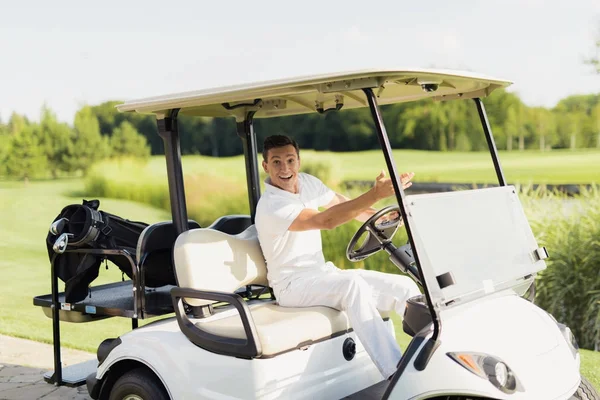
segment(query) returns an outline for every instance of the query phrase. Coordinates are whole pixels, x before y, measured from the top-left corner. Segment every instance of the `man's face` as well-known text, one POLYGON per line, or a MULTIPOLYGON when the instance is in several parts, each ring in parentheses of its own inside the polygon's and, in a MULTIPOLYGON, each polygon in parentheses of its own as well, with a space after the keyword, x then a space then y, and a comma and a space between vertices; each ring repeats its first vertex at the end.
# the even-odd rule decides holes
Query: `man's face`
POLYGON ((299 157, 293 145, 287 145, 287 146, 275 148, 268 150, 268 159, 262 162, 263 168, 270 178, 271 184, 283 190, 293 193, 298 193, 298 172, 300 165, 299 157))

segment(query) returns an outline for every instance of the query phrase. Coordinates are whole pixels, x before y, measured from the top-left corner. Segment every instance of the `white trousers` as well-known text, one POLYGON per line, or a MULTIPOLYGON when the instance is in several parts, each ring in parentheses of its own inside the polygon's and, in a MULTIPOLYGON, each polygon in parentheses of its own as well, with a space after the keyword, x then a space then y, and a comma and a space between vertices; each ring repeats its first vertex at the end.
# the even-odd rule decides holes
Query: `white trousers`
POLYGON ((387 378, 395 372, 401 356, 401 351, 396 341, 382 319, 378 311, 395 311, 402 316, 407 299, 421 293, 413 280, 405 276, 366 270, 342 270, 328 263, 323 269, 313 269, 296 272, 279 287, 273 288, 280 305, 286 307, 326 306, 346 311, 351 325, 366 351, 384 377, 387 378))

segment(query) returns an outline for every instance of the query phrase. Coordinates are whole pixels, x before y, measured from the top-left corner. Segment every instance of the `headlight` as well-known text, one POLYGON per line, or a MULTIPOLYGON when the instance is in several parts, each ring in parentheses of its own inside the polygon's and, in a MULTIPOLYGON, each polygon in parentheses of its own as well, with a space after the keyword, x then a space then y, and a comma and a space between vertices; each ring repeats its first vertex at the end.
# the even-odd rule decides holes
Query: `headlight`
POLYGON ((577 356, 579 348, 577 341, 570 328, 564 324, 557 321, 555 317, 551 313, 547 313, 552 320, 556 323, 558 327, 570 348, 574 358, 577 356))
POLYGON ((511 394, 517 391, 524 391, 522 386, 513 372, 506 363, 496 357, 481 353, 461 352, 450 352, 446 354, 459 364, 471 372, 483 379, 487 380, 491 383, 498 389, 504 393, 511 394))
POLYGON ((495 379, 497 380, 498 384, 498 385, 503 387, 507 385, 508 381, 508 376, 509 372, 507 366, 502 362, 497 362, 494 368, 495 372, 495 379))

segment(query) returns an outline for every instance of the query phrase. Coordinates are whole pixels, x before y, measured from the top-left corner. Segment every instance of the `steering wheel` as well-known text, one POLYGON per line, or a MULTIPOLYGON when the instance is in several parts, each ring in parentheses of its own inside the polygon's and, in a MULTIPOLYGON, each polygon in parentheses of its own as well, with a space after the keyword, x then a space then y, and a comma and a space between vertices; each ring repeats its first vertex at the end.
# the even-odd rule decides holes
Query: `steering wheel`
POLYGON ((350 241, 347 248, 346 253, 348 260, 355 262, 363 260, 381 250, 385 244, 390 242, 397 230, 401 222, 400 210, 398 205, 393 205, 384 208, 378 211, 373 215, 359 228, 350 241), (396 218, 377 223, 380 218, 395 211, 397 214, 396 218), (359 240, 366 231, 367 236, 358 249, 355 249, 359 240))

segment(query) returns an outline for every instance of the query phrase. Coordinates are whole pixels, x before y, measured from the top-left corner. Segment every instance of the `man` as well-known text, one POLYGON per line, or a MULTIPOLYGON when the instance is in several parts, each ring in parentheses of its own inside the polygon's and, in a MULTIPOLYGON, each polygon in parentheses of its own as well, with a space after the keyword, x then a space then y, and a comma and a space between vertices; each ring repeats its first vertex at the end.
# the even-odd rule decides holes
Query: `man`
MULTIPOLYGON (((371 207, 374 203, 395 194, 392 184, 383 171, 377 178, 374 187, 355 199, 349 199, 331 190, 315 177, 300 172, 300 157, 297 143, 287 136, 275 135, 264 139, 262 167, 269 176, 265 182, 266 189, 258 203, 255 220, 260 244, 266 260, 269 282, 280 305, 291 307, 326 306, 346 311, 353 329, 373 361, 385 378, 389 378, 396 370, 402 352, 380 316, 378 310, 402 313, 407 299, 420 293, 415 283, 409 278, 404 276, 364 270, 340 270, 323 258, 320 230, 334 228, 353 219, 364 221, 376 212, 371 207), (320 213, 319 206, 327 209, 320 213)), ((409 173, 401 176, 403 188, 409 188, 413 174, 409 173)))

